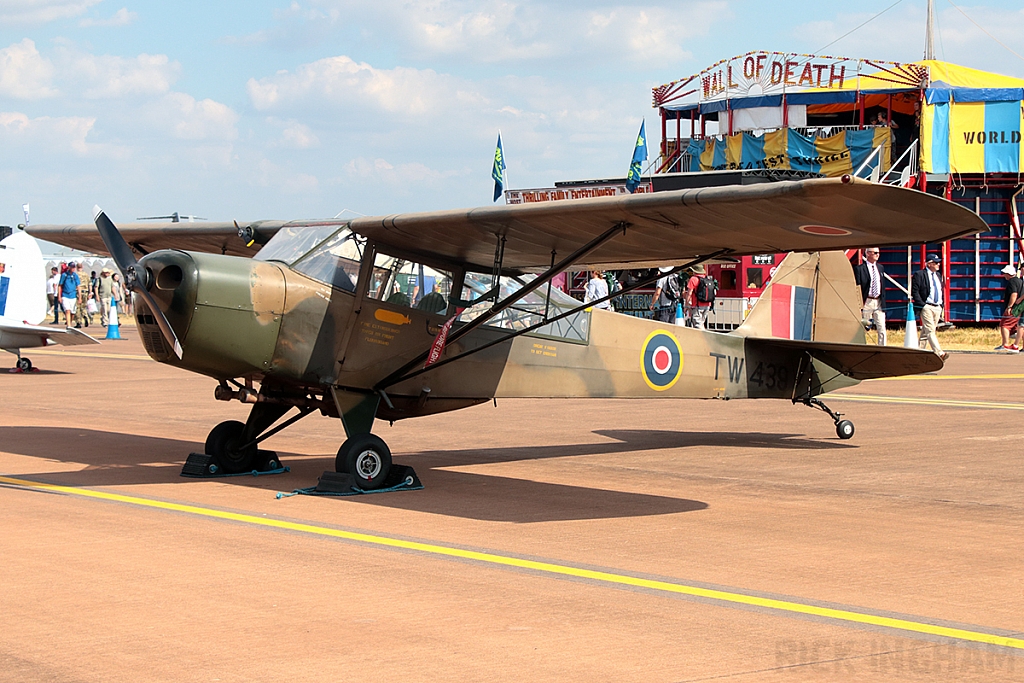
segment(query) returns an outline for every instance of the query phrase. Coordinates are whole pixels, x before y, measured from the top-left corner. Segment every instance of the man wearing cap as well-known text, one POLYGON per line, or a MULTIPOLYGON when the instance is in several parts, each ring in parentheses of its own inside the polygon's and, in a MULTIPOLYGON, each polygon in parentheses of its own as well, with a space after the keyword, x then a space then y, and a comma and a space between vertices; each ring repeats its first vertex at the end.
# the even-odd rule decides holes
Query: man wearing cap
POLYGON ((69 328, 72 327, 78 296, 78 288, 80 280, 77 274, 76 264, 73 262, 68 263, 65 271, 61 276, 58 286, 58 290, 61 303, 61 307, 64 312, 65 320, 65 326, 69 328))
POLYGON ((697 329, 705 329, 708 315, 713 301, 700 301, 697 295, 697 291, 700 286, 701 281, 706 275, 706 268, 702 265, 696 265, 691 270, 691 275, 687 282, 684 298, 686 302, 690 326, 697 329))
POLYGON ((1024 302, 1024 280, 1017 276, 1017 271, 1012 265, 1008 265, 1000 270, 1006 281, 1004 293, 1004 308, 1000 323, 1001 345, 996 347, 996 351, 1003 351, 1015 353, 1019 352, 1021 346, 1023 329, 1021 324, 1024 311, 1014 311, 1018 304, 1024 302), (1013 345, 1009 340, 1010 334, 1015 332, 1016 336, 1013 345))
POLYGON ((664 275, 657 281, 656 289, 652 298, 650 308, 654 313, 654 320, 674 325, 676 321, 676 303, 675 298, 672 294, 673 290, 678 291, 678 281, 675 275, 670 276, 666 275, 673 267, 667 266, 658 269, 664 275), (671 280, 676 280, 674 288, 671 280))
POLYGON ((922 328, 919 345, 921 349, 926 348, 926 344, 931 346, 932 350, 944 361, 948 358, 948 353, 944 352, 939 344, 936 333, 936 328, 943 315, 943 288, 941 276, 939 272, 942 260, 937 254, 931 254, 927 257, 925 267, 913 275, 911 286, 911 297, 915 311, 921 320, 922 328))
POLYGON ((103 268, 97 285, 97 295, 101 317, 101 323, 104 328, 108 325, 109 316, 113 294, 113 280, 111 276, 112 272, 110 268, 103 268))
POLYGON ((878 262, 880 251, 878 247, 870 247, 864 250, 864 262, 854 267, 855 280, 862 293, 862 321, 867 325, 873 321, 877 334, 877 345, 886 345, 886 308, 883 265, 878 262))

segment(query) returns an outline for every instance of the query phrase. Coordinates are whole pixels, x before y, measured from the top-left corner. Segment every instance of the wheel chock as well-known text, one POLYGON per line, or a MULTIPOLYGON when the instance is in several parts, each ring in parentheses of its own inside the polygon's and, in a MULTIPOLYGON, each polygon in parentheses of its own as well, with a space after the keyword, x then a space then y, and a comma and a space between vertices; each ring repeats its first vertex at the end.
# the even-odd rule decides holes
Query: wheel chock
POLYGON ((347 496, 417 490, 424 489, 423 485, 412 467, 393 464, 383 486, 377 489, 363 489, 357 486, 354 478, 351 474, 326 471, 319 477, 317 486, 293 490, 291 493, 276 493, 276 499, 298 495, 329 496, 347 496))
POLYGON ((214 457, 205 453, 190 453, 179 476, 194 478, 219 478, 237 476, 254 476, 277 474, 282 474, 290 471, 290 467, 282 465, 275 452, 259 450, 258 455, 259 468, 247 472, 237 473, 225 473, 221 467, 216 463, 214 457))

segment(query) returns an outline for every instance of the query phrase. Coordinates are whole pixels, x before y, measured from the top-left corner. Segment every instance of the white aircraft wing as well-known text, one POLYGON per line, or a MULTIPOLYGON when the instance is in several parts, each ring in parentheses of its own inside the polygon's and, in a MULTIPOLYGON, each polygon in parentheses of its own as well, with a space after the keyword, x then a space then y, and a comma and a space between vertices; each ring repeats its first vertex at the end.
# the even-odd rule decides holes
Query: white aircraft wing
POLYGON ((68 346, 92 344, 100 344, 98 340, 74 328, 55 328, 0 320, 0 348, 7 349, 16 349, 42 347, 52 345, 64 345, 68 346))

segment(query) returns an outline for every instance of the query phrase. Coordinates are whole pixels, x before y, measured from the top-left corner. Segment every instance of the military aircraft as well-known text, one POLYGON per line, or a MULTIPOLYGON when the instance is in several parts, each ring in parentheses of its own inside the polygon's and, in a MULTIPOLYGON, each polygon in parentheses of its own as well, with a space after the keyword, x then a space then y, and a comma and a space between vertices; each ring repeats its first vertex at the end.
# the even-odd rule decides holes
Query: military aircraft
MULTIPOLYGON (((981 218, 941 198, 846 177, 555 202, 326 221, 136 225, 119 230, 97 206, 94 226, 32 226, 33 235, 97 252, 101 241, 122 270, 136 301, 138 330, 152 359, 216 379, 215 399, 253 404, 247 422, 223 421, 210 432, 204 448, 228 472, 250 471, 259 455, 258 443, 314 412, 341 419, 347 436, 337 453, 335 470, 350 473, 364 490, 382 486, 391 465, 391 452, 372 430, 375 419, 393 421, 459 409, 501 397, 776 398, 822 408, 832 417, 841 438, 851 438, 854 428, 815 397, 863 379, 935 371, 943 364, 933 352, 866 345, 851 265, 839 250, 865 246, 934 242, 988 230, 981 218), (672 267, 671 274, 717 258, 791 251, 744 323, 731 334, 695 330, 592 308, 552 288, 551 278, 567 269, 672 267)), ((652 283, 644 279, 608 298, 652 283)))
POLYGON ((64 345, 96 344, 100 342, 74 328, 54 328, 38 325, 47 315, 44 263, 41 252, 34 238, 22 232, 17 232, 0 241, 0 348, 17 356, 15 371, 22 372, 32 371, 33 366, 31 360, 21 354, 21 349, 59 344, 64 345))

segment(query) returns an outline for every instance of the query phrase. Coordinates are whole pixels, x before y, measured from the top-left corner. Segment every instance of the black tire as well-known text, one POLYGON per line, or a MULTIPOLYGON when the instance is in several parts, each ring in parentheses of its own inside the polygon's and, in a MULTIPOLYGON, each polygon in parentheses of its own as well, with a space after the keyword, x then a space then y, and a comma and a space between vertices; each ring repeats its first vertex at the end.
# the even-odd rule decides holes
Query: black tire
POLYGON ((852 438, 855 430, 854 425, 850 420, 842 420, 836 424, 836 431, 839 438, 845 440, 852 438))
POLYGON ((241 440, 246 426, 242 423, 234 420, 222 422, 212 429, 205 442, 205 453, 213 457, 225 473, 236 473, 251 472, 258 454, 257 446, 253 445, 243 451, 238 448, 243 444, 241 440))
POLYGON ((351 474, 357 486, 363 489, 370 490, 382 487, 388 475, 392 462, 391 452, 383 440, 372 434, 361 434, 344 441, 338 452, 335 465, 336 471, 351 474))
POLYGON ((17 362, 16 366, 18 370, 23 372, 27 372, 31 371, 33 366, 29 358, 24 357, 20 357, 17 362))

